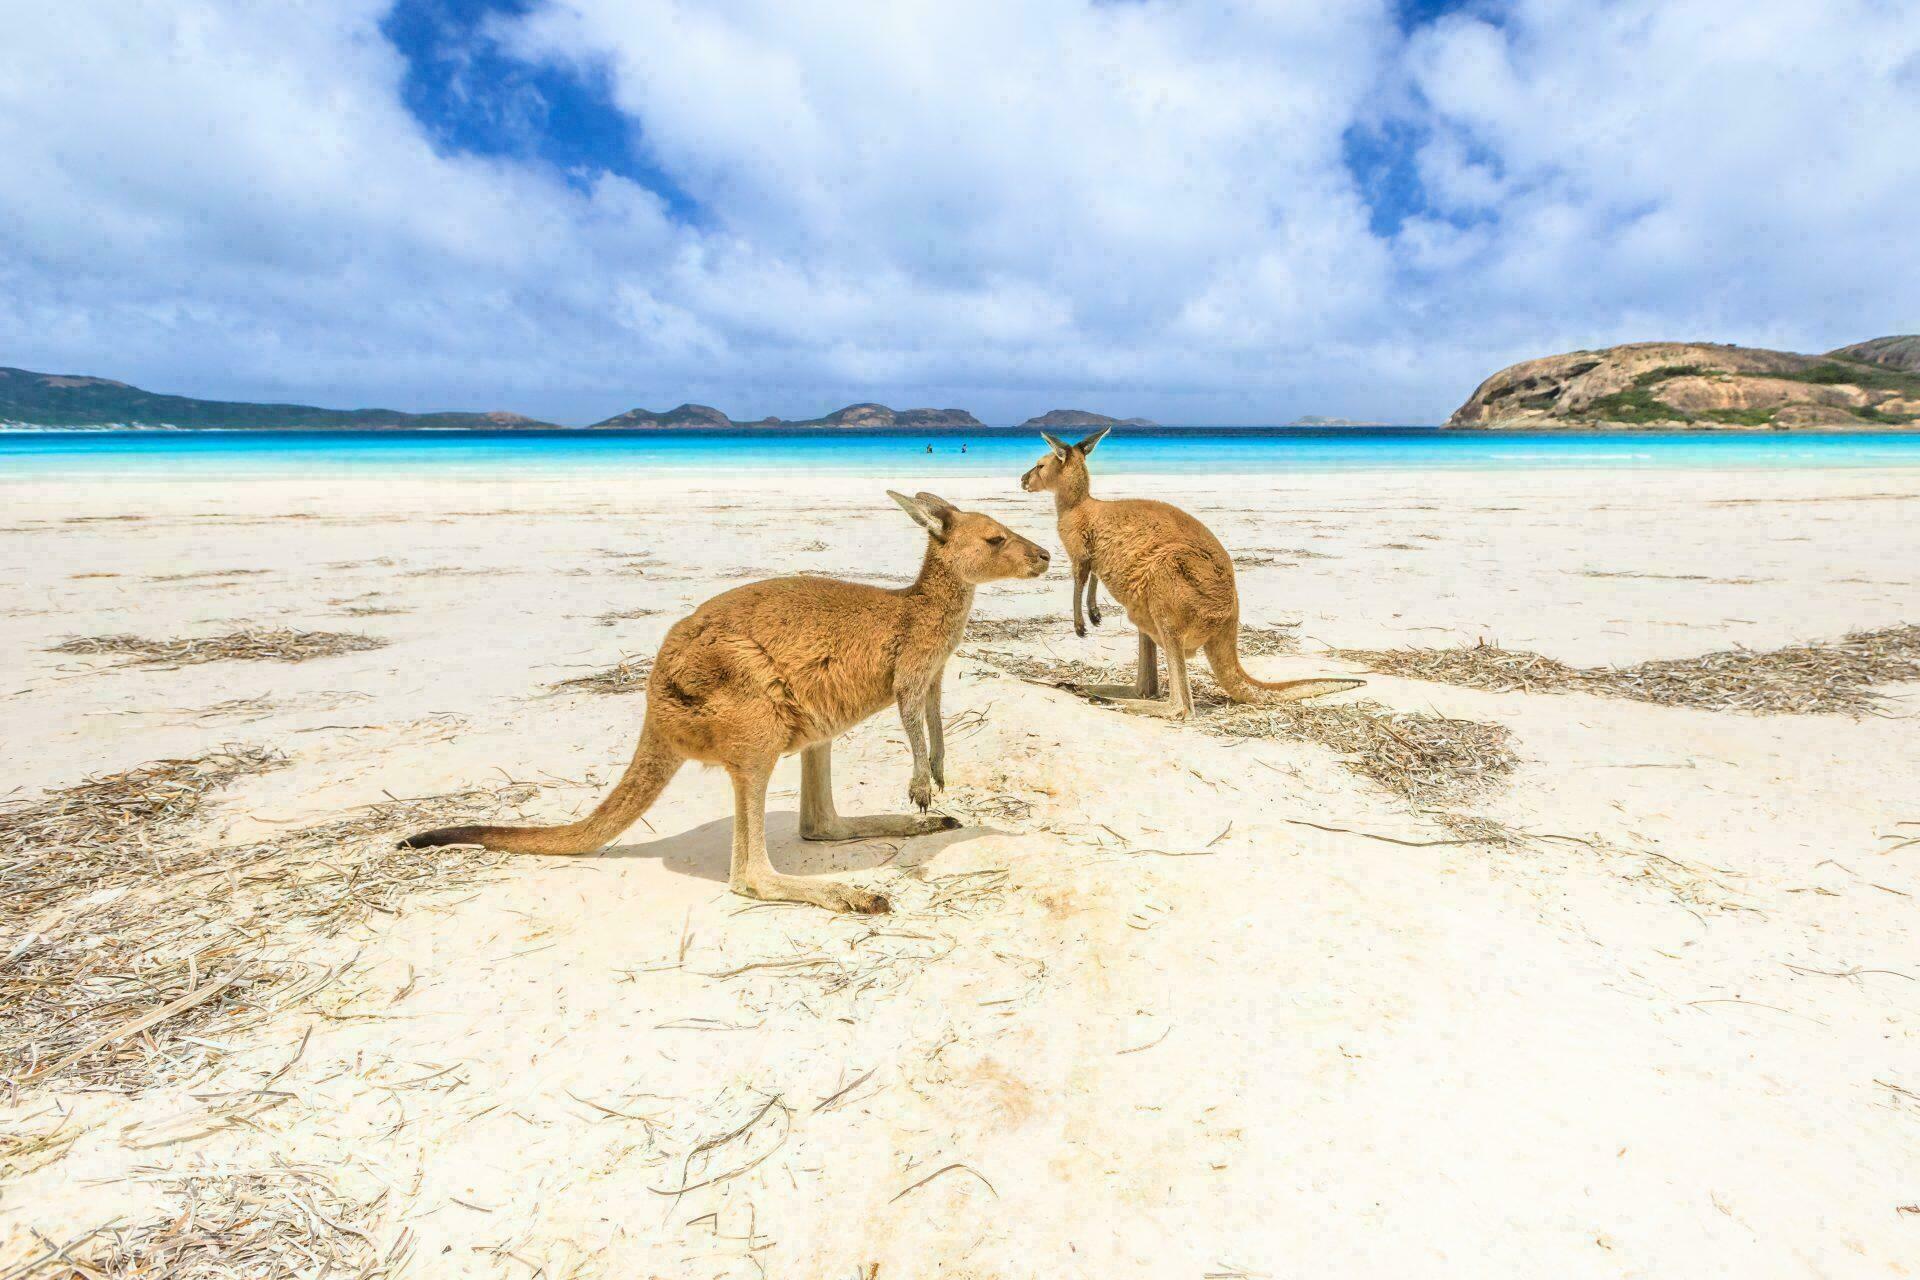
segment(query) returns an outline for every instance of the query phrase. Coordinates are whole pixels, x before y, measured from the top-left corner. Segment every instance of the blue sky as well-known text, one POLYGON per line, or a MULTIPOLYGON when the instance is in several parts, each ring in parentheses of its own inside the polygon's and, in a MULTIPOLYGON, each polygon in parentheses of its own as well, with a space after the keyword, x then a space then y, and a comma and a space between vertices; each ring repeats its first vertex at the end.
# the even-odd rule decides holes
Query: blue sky
POLYGON ((1919 326, 1920 264, 1910 233, 1920 164, 1920 8, 1904 0, 1354 0, 1344 3, 1039 0, 647 3, 643 0, 350 0, 268 7, 227 0, 103 0, 81 7, 22 0, 1 50, 0 364, 105 375, 184 394, 403 407, 503 407, 572 423, 692 399, 747 417, 814 414, 853 400, 969 408, 996 422, 1066 405, 1187 422, 1273 422, 1306 413, 1434 422, 1495 368, 1531 355, 1643 338, 1694 338, 1814 350, 1919 326))

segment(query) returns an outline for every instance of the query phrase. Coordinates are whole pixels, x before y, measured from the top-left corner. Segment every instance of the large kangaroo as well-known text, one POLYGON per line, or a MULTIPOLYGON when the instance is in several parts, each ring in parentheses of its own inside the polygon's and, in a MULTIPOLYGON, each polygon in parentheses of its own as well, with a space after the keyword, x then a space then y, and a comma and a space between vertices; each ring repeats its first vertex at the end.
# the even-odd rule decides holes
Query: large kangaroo
POLYGON ((1043 432, 1050 451, 1022 477, 1023 490, 1054 493, 1059 533, 1073 568, 1073 614, 1076 633, 1085 636, 1081 594, 1096 626, 1101 618, 1094 598, 1101 582, 1126 610, 1139 631, 1138 667, 1134 685, 1092 686, 1082 691, 1134 710, 1174 718, 1190 717, 1193 707, 1185 660, 1203 648, 1218 686, 1235 702, 1292 701, 1360 687, 1362 680, 1333 678, 1267 682, 1248 676, 1238 656, 1239 607, 1232 560, 1218 539, 1193 516, 1167 503, 1149 500, 1100 501, 1091 497, 1086 459, 1109 430, 1104 427, 1071 446, 1043 432), (1166 652, 1171 688, 1171 701, 1159 701, 1156 644, 1166 652))
POLYGON ((813 903, 836 911, 887 912, 884 896, 842 883, 778 873, 769 862, 763 822, 769 776, 781 755, 801 753, 800 834, 810 840, 919 835, 958 826, 952 818, 927 813, 935 784, 945 786, 940 684, 945 664, 964 630, 978 583, 1043 575, 1050 553, 983 514, 964 512, 925 491, 912 498, 888 493, 930 536, 918 578, 909 588, 889 589, 819 577, 786 577, 746 585, 715 596, 669 630, 649 677, 644 725, 632 761, 612 792, 585 819, 555 827, 463 826, 430 831, 408 838, 405 845, 479 844, 491 849, 540 854, 586 854, 607 844, 647 810, 686 760, 723 766, 732 777, 735 799, 730 888, 753 898, 813 903), (891 703, 897 705, 914 760, 909 795, 918 813, 844 818, 835 811, 831 785, 831 740, 891 703))

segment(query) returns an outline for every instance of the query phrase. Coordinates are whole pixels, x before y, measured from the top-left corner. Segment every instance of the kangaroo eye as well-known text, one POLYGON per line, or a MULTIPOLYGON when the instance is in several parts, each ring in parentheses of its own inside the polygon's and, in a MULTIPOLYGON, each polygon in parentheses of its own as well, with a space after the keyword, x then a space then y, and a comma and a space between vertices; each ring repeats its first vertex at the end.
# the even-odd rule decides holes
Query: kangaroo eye
POLYGON ((987 545, 996 547, 1003 545, 1006 540, 1005 535, 995 535, 986 539, 987 545))

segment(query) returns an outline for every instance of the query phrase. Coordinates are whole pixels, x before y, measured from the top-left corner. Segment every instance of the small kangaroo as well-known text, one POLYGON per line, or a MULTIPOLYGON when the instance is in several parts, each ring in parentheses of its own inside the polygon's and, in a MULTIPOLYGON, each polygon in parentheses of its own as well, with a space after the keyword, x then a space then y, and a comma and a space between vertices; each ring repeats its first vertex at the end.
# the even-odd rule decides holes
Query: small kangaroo
POLYGON ((495 850, 542 854, 583 854, 602 848, 648 809, 686 760, 722 766, 730 773, 736 795, 729 888, 748 897, 818 904, 831 910, 886 913, 886 897, 851 885, 777 872, 768 858, 764 826, 768 779, 781 755, 801 754, 800 834, 810 840, 920 835, 960 825, 947 816, 928 813, 935 785, 945 786, 941 683, 945 664, 964 631, 977 585, 1003 579, 1039 577, 1047 570, 1050 553, 983 514, 962 511, 929 492, 910 497, 887 492, 930 535, 918 579, 899 590, 806 575, 751 583, 714 597, 669 629, 649 676, 644 724, 632 761, 610 794, 587 817, 555 827, 462 826, 428 831, 406 839, 404 847, 476 843, 495 850), (843 818, 834 808, 831 781, 831 740, 891 703, 897 706, 914 759, 909 795, 920 813, 843 818))
POLYGON ((1023 490, 1054 493, 1060 537, 1073 569, 1073 615, 1076 634, 1085 636, 1081 597, 1096 626, 1101 621, 1095 594, 1102 581, 1139 630, 1138 668, 1134 685, 1091 686, 1081 691, 1133 710, 1174 718, 1190 717, 1193 707, 1185 660, 1203 648, 1218 685, 1235 702, 1293 701, 1351 689, 1365 684, 1357 679, 1323 678, 1270 682, 1248 676, 1238 656, 1239 606, 1232 560, 1218 539, 1195 517, 1169 504, 1151 500, 1100 501, 1090 496, 1087 458, 1110 428, 1102 428, 1071 446, 1043 432, 1050 451, 1022 477, 1023 490), (1160 701, 1156 645, 1165 650, 1171 685, 1171 701, 1160 701))

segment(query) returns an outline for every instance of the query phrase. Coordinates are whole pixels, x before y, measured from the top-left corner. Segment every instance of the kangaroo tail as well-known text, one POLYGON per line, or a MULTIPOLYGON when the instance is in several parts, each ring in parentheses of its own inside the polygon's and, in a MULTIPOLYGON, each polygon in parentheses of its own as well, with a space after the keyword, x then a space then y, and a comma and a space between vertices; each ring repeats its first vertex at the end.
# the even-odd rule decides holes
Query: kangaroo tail
POLYGON ((1274 682, 1259 680, 1249 675, 1241 664, 1237 646, 1239 626, 1236 619, 1207 642, 1204 649, 1216 682, 1232 701, 1241 703, 1290 702, 1348 690, 1365 685, 1363 680, 1348 678, 1313 678, 1274 682))
POLYGON ((652 805, 685 761, 656 736, 649 725, 644 728, 630 764, 610 794, 588 816, 569 824, 549 827, 461 826, 436 829, 409 836, 400 846, 416 848, 460 844, 476 844, 498 851, 551 855, 570 855, 594 852, 620 834, 652 805))

